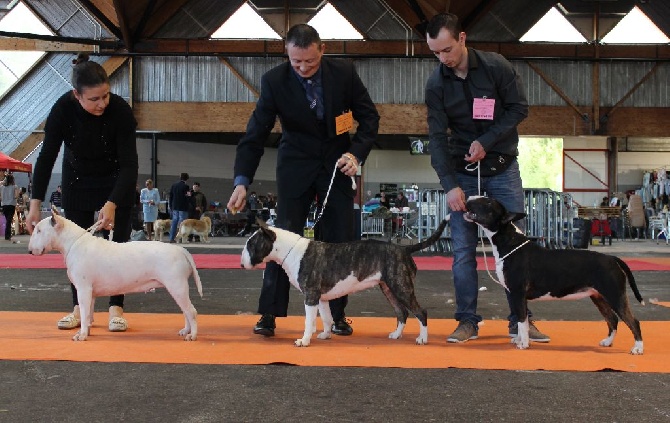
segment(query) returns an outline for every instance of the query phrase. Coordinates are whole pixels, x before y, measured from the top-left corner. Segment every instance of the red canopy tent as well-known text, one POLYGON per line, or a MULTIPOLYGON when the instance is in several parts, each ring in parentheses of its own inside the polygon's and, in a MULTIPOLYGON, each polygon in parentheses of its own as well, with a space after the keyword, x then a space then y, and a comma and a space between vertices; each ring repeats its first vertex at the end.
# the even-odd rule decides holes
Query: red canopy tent
POLYGON ((0 152, 0 170, 8 170, 12 171, 32 173, 32 164, 22 162, 18 160, 12 158, 0 152))

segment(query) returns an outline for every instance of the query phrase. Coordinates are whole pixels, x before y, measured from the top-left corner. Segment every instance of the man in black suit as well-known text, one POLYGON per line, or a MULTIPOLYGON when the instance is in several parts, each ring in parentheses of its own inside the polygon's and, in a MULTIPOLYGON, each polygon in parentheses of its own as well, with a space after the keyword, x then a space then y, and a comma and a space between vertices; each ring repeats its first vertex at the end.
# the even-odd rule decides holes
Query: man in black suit
MULTIPOLYGON (((354 175, 367 157, 378 132, 379 116, 365 86, 349 61, 324 57, 325 46, 314 28, 305 24, 297 24, 290 29, 286 38, 286 49, 289 61, 270 70, 262 76, 260 97, 248 123, 246 133, 238 144, 234 170, 235 188, 228 203, 229 210, 241 210, 245 205, 247 188, 252 182, 263 152, 263 146, 279 116, 282 131, 277 160, 277 179, 278 193, 276 226, 302 235, 311 203, 317 198, 320 204, 326 196, 333 171, 338 167, 323 216, 319 222, 319 239, 328 242, 347 242, 353 239, 354 216, 353 199, 355 194, 350 176, 354 175), (353 138, 349 133, 355 119, 359 123, 353 138)), ((266 267, 258 311, 262 316, 254 328, 254 333, 267 336, 274 336, 275 318, 287 316, 290 283, 283 269, 272 261, 266 267)), ((343 312, 348 300, 346 296, 329 302, 334 322, 332 332, 339 335, 350 335, 353 331, 343 312)))

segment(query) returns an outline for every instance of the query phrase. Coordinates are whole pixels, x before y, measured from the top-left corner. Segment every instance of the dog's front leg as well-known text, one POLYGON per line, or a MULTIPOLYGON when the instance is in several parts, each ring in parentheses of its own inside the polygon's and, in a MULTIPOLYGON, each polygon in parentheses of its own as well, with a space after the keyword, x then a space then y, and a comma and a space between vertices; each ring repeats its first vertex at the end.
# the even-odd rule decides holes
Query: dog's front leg
POLYGON ((527 317, 523 322, 519 321, 517 326, 518 328, 517 336, 513 338, 511 342, 515 343, 518 349, 525 349, 529 348, 529 321, 527 317))
POLYGON ((312 306, 305 304, 305 328, 303 338, 295 340, 295 346, 302 347, 306 347, 310 345, 311 337, 315 330, 316 321, 318 309, 316 305, 312 306))
MULTIPOLYGON (((318 335, 318 339, 330 339, 332 335, 332 326, 334 322, 332 315, 330 310, 329 301, 320 300, 318 306, 319 312, 323 326, 323 332, 318 335)), ((314 328, 314 332, 316 332, 316 325, 314 328)))
POLYGON ((85 341, 89 334, 90 328, 93 318, 93 310, 94 300, 92 296, 92 289, 82 289, 77 286, 77 295, 79 304, 81 324, 79 331, 71 338, 75 341, 85 341))

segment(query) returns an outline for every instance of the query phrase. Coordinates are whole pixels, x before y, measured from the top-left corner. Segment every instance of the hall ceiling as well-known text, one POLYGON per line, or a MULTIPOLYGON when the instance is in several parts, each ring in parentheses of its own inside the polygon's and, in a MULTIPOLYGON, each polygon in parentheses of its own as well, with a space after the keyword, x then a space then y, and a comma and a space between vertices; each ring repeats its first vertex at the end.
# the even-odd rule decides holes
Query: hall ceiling
MULTIPOLYGON (((365 1, 331 0, 330 2, 364 37, 363 41, 330 41, 329 52, 342 55, 393 56, 406 55, 410 43, 412 55, 430 55, 425 46, 423 31, 427 20, 436 13, 448 11, 460 17, 469 42, 487 44, 490 50, 497 50, 511 57, 538 57, 583 58, 593 56, 593 40, 602 38, 612 27, 636 5, 666 34, 670 34, 670 1, 654 0, 566 0, 559 2, 544 0, 373 0, 365 1), (585 46, 545 45, 539 49, 519 43, 518 39, 526 32, 554 5, 590 42, 585 46), (496 47, 500 43, 516 45, 515 49, 496 47)), ((98 40, 102 53, 158 55, 162 54, 277 55, 284 53, 282 41, 252 40, 212 40, 208 37, 243 4, 245 0, 77 0, 116 38, 112 40, 98 40)), ((249 5, 282 37, 292 24, 309 21, 327 2, 323 0, 249 0, 249 5)), ((644 49, 638 51, 607 46, 600 46, 605 52, 603 57, 616 58, 663 58, 667 51, 650 53, 644 49)), ((28 7, 36 0, 26 0, 28 7)))

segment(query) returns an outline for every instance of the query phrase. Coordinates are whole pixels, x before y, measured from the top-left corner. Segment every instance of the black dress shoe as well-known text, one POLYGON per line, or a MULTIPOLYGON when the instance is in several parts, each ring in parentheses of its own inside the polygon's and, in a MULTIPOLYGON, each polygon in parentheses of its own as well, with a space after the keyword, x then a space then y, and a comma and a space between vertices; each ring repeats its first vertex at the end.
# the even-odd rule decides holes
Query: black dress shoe
POLYGON ((275 316, 270 314, 263 314, 255 326, 253 330, 254 334, 257 334, 265 336, 274 336, 274 331, 276 326, 275 323, 275 316))
POLYGON ((334 322, 331 328, 332 333, 336 335, 344 336, 348 336, 353 333, 353 329, 350 325, 351 321, 345 318, 340 319, 334 322))

